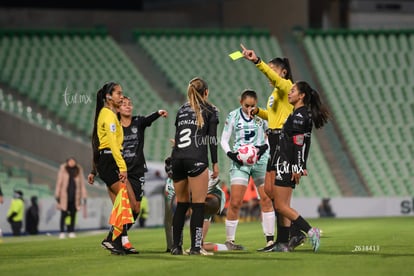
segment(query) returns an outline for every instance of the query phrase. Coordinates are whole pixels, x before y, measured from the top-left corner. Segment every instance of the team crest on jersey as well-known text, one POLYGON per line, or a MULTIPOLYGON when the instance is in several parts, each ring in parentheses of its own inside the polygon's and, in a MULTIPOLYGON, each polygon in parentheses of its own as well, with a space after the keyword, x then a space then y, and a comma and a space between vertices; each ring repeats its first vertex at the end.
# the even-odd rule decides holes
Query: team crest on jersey
POLYGON ((131 129, 131 132, 135 134, 136 134, 138 130, 137 127, 133 126, 131 129))
POLYGON ((255 125, 259 127, 262 127, 263 125, 263 120, 259 119, 261 118, 255 117, 255 125))
POLYGON ((115 132, 116 131, 116 127, 115 123, 112 123, 112 125, 111 123, 109 127, 111 132, 115 132))
POLYGON ((299 146, 303 146, 304 142, 304 134, 300 134, 293 136, 293 140, 294 144, 299 146))

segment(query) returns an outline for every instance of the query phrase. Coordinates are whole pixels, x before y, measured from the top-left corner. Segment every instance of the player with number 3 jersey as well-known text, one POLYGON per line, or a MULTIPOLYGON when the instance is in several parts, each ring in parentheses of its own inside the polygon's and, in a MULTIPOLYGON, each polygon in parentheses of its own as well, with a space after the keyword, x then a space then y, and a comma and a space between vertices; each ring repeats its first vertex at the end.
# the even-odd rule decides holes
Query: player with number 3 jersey
POLYGON ((217 135, 218 113, 217 109, 211 104, 208 101, 209 90, 206 82, 200 78, 193 78, 189 83, 187 92, 188 98, 188 102, 181 106, 177 113, 175 124, 176 128, 175 138, 175 142, 172 153, 172 177, 177 200, 177 206, 173 220, 173 247, 171 251, 171 255, 182 255, 182 233, 187 210, 191 207, 192 211, 190 224, 191 236, 191 245, 190 254, 195 255, 201 255, 200 251, 202 244, 204 213, 204 204, 207 193, 209 177, 208 168, 208 148, 210 151, 212 165, 212 178, 216 178, 218 174, 217 151, 217 135))

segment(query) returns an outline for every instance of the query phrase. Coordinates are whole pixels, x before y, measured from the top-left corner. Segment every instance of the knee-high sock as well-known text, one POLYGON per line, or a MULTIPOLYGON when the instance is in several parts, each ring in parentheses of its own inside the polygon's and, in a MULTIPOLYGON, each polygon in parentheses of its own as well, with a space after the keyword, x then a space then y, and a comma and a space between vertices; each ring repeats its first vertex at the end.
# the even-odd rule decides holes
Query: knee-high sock
POLYGON ((306 233, 308 233, 308 231, 312 228, 308 222, 300 216, 296 219, 297 220, 292 221, 298 228, 306 233))
POLYGON ((174 213, 172 209, 172 199, 171 201, 167 199, 166 198, 165 205, 164 224, 165 233, 167 246, 167 249, 171 250, 173 246, 173 236, 172 229, 173 213, 174 213))
POLYGON ((288 243, 289 241, 289 231, 290 227, 283 226, 279 226, 278 229, 277 239, 276 242, 279 243, 288 243))
POLYGON ((303 235, 301 231, 297 225, 292 222, 290 228, 290 238, 295 237, 293 236, 298 236, 303 235))
POLYGON ((125 224, 127 225, 123 225, 122 238, 121 237, 122 243, 123 246, 130 244, 130 241, 129 240, 127 231, 128 227, 131 224, 125 224))
MULTIPOLYGON (((132 212, 134 220, 134 222, 136 221, 139 214, 140 213, 132 212)), ((134 224, 135 223, 130 223, 128 224, 127 225, 127 230, 129 230, 134 224)))
POLYGON ((289 236, 290 226, 283 226, 282 221, 282 217, 278 212, 277 215, 277 234, 276 243, 288 243, 289 239, 289 236))
POLYGON ((204 217, 204 208, 205 204, 203 203, 193 203, 191 204, 192 212, 190 225, 191 233, 191 248, 194 249, 198 250, 201 248, 202 244, 202 236, 204 217))
POLYGON ((113 226, 111 226, 108 233, 106 240, 111 241, 112 241, 113 231, 113 226))
POLYGON ((265 237, 266 235, 266 240, 269 241, 274 239, 275 225, 275 212, 273 211, 269 212, 262 212, 262 226, 265 237))
POLYGON ((225 222, 226 230, 226 241, 235 241, 235 236, 237 228, 238 222, 238 220, 227 220, 226 218, 225 222))
POLYGON ((176 210, 173 219, 173 243, 175 247, 182 246, 182 236, 183 228, 185 221, 185 216, 188 209, 190 205, 190 203, 186 202, 179 202, 178 201, 176 210))

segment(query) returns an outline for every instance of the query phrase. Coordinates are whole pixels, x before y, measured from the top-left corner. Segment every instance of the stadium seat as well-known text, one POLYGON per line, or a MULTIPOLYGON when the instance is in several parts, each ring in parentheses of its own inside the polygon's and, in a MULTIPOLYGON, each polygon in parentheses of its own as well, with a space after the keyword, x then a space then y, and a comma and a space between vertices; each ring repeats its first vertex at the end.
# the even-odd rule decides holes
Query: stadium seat
MULTIPOLYGON (((240 49, 240 43, 246 44, 245 46, 256 50, 263 60, 267 61, 274 57, 283 55, 277 39, 265 32, 251 33, 232 31, 224 32, 207 30, 185 31, 176 31, 170 34, 164 32, 160 34, 155 31, 149 32, 138 30, 136 34, 136 41, 143 48, 153 61, 171 82, 176 90, 186 96, 188 81, 195 76, 200 76, 208 82, 210 91, 209 100, 218 106, 220 114, 219 134, 229 111, 239 107, 239 96, 244 89, 251 88, 258 92, 260 106, 265 106, 268 95, 271 90, 265 77, 257 69, 244 59, 233 61, 227 56, 232 52, 240 49)), ((315 137, 309 159, 309 169, 314 172, 304 180, 304 185, 295 192, 295 196, 337 196, 341 194, 315 137)), ((219 159, 220 169, 226 177, 225 182, 229 182, 227 172, 230 166, 230 161, 219 147, 219 159)), ((157 153, 159 147, 149 149, 149 155, 157 153)), ((168 148, 167 143, 162 144, 168 148)))
POLYGON ((313 32, 306 35, 304 41, 304 46, 320 80, 337 124, 340 128, 352 156, 371 193, 375 196, 392 195, 413 195, 411 180, 414 174, 406 160, 412 158, 410 150, 413 146, 413 134, 409 127, 414 121, 414 110, 409 110, 414 99, 407 91, 414 91, 414 84, 410 72, 413 66, 414 32, 404 32, 400 33, 383 31, 381 32, 365 32, 335 33, 313 32))
MULTIPOLYGON (((34 32, 24 31, 4 32, 0 33, 0 41, 2 48, 0 59, 3 68, 0 73, 0 79, 17 90, 20 94, 32 100, 51 114, 51 118, 41 118, 30 113, 21 103, 13 101, 1 102, 2 108, 12 113, 30 118, 42 119, 38 121, 34 120, 48 129, 76 137, 76 135, 53 122, 56 117, 72 126, 86 137, 90 135, 94 112, 95 93, 106 81, 117 81, 122 85, 125 92, 139 103, 139 113, 144 114, 159 109, 158 104, 164 102, 151 87, 113 39, 99 30, 85 31, 45 31, 34 32), (65 101, 65 91, 70 96, 88 95, 94 103, 85 104, 79 103, 69 103, 65 101)), ((170 117, 168 121, 173 124, 174 118, 170 117)), ((151 156, 156 160, 162 156, 151 156)))

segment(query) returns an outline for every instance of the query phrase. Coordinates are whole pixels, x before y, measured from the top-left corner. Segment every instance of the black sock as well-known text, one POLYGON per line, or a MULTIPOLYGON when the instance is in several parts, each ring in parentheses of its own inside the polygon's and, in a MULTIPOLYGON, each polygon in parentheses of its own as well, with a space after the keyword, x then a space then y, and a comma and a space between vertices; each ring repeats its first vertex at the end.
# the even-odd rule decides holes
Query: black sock
POLYGON ((108 241, 112 241, 113 231, 113 227, 112 225, 108 233, 106 240, 108 241))
POLYGON ((177 205, 173 218, 173 247, 183 246, 182 245, 182 234, 185 221, 185 219, 186 213, 191 203, 187 202, 178 202, 177 205))
POLYGON ((123 228, 121 236, 128 236, 127 232, 127 228, 128 226, 126 223, 124 226, 123 224, 123 228))
POLYGON ((282 238, 285 234, 283 228, 284 226, 281 224, 280 219, 281 218, 280 214, 275 211, 276 217, 277 234, 276 241, 274 242, 278 243, 283 242, 283 238, 282 238))
POLYGON ((204 208, 205 204, 203 203, 193 203, 191 204, 192 212, 190 225, 191 233, 191 248, 194 250, 201 250, 202 240, 203 225, 204 219, 204 208))
MULTIPOLYGON (((132 212, 134 220, 134 222, 136 221, 139 214, 134 212, 132 212)), ((128 224, 127 225, 127 230, 129 230, 134 224, 135 223, 130 223, 128 224)))
POLYGON ((272 236, 266 236, 266 242, 273 241, 274 239, 274 235, 270 235, 272 236))
POLYGON ((298 228, 306 233, 312 228, 308 222, 300 216, 296 219, 297 220, 292 221, 296 226, 298 228))
POLYGON ((122 235, 119 235, 114 241, 115 247, 117 247, 119 249, 123 248, 122 247, 122 235))
POLYGON ((276 244, 277 243, 288 243, 289 239, 289 231, 290 227, 283 226, 279 225, 277 231, 278 231, 277 236, 276 244))
POLYGON ((290 238, 294 237, 295 236, 302 236, 303 234, 299 228, 292 222, 290 228, 290 238))

